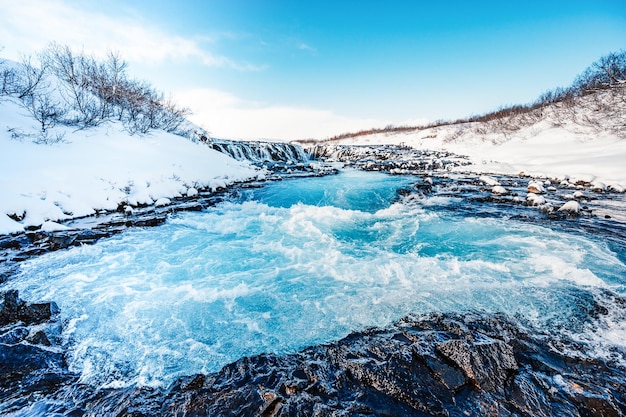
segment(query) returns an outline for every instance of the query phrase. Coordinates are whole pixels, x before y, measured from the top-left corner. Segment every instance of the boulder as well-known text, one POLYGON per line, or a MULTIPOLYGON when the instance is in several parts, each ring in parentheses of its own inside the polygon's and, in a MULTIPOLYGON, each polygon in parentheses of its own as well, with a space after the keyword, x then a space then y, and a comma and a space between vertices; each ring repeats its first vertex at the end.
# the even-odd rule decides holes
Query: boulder
POLYGON ((528 184, 527 189, 528 193, 541 194, 545 193, 546 191, 544 187, 541 183, 534 181, 533 181, 528 184))
POLYGON ((50 320, 52 317, 60 312, 59 308, 55 302, 39 303, 29 304, 23 301, 19 298, 17 290, 10 290, 3 294, 4 300, 0 314, 0 325, 6 325, 12 323, 22 322, 27 325, 34 324, 40 324, 50 320))

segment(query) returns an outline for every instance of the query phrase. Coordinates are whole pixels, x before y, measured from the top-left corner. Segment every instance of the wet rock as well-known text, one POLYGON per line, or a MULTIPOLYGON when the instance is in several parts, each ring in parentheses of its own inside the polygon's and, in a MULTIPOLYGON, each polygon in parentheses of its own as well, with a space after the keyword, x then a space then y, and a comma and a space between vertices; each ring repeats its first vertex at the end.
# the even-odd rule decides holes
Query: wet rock
POLYGON ((524 415, 530 415, 538 417, 545 417, 552 416, 552 409, 548 395, 535 380, 532 374, 528 373, 525 369, 516 374, 508 387, 507 398, 513 408, 524 415))
POLYGON ((32 400, 47 395, 52 395, 68 382, 75 380, 75 376, 68 370, 63 351, 53 344, 44 330, 55 324, 58 311, 55 303, 28 303, 20 299, 16 290, 3 293, 3 302, 0 316, 0 414, 4 415, 8 412, 19 410, 29 406, 32 400))
POLYGON ((492 391, 504 386, 504 381, 508 378, 510 373, 518 368, 511 346, 501 341, 492 340, 478 344, 471 345, 467 342, 462 340, 451 340, 446 342, 440 343, 435 346, 437 352, 445 357, 464 372, 467 377, 478 387, 487 391, 492 391))
POLYGON ((63 353, 53 352, 39 346, 25 344, 5 345, 0 343, 0 373, 1 377, 5 382, 11 380, 23 377, 34 371, 52 367, 62 368, 64 362, 63 353))
MULTIPOLYGON (((387 416, 549 416, 556 415, 589 416, 594 415, 621 416, 626 393, 622 387, 626 370, 613 368, 597 361, 564 356, 553 350, 549 335, 524 332, 507 316, 468 313, 464 315, 437 314, 407 317, 386 329, 371 329, 355 333, 337 342, 309 348, 297 354, 281 356, 266 354, 241 359, 213 374, 182 377, 167 389, 149 388, 128 388, 116 390, 82 390, 83 397, 73 396, 75 407, 92 415, 168 416, 172 415, 277 416, 352 415, 387 416)), ((66 399, 63 388, 56 396, 66 399)))
POLYGON ((11 290, 3 293, 4 301, 0 310, 0 325, 6 325, 11 323, 22 322, 26 324, 37 324, 45 322, 49 320, 60 311, 55 302, 28 304, 20 299, 17 290, 11 290))

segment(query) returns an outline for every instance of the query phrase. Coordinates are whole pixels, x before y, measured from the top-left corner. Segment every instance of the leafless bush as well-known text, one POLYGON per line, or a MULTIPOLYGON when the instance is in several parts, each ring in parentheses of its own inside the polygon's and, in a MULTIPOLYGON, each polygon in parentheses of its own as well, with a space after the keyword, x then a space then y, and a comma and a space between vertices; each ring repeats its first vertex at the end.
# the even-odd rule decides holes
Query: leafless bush
POLYGON ((76 53, 67 46, 53 43, 37 56, 38 61, 35 65, 32 58, 26 58, 19 66, 11 67, 0 65, 0 94, 18 99, 40 124, 42 135, 56 125, 66 125, 84 128, 96 126, 109 120, 121 121, 130 133, 146 133, 154 128, 174 133, 183 133, 191 137, 190 132, 181 132, 181 127, 190 113, 188 109, 177 106, 170 98, 166 99, 147 82, 130 79, 127 75, 127 63, 114 53, 109 53, 103 61, 81 53, 76 53))

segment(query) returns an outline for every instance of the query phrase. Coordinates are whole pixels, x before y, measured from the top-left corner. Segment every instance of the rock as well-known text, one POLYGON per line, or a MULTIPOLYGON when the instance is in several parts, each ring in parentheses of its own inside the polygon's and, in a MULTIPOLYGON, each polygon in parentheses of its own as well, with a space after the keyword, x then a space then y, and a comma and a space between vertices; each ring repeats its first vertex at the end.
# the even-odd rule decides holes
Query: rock
POLYGON ((27 406, 37 398, 53 394, 69 381, 73 381, 77 378, 68 370, 65 360, 65 353, 51 342, 43 329, 50 330, 50 325, 55 326, 58 309, 55 303, 28 303, 20 299, 16 290, 3 293, 4 300, 0 312, 0 325, 4 327, 0 332, 0 414, 5 415, 11 411, 17 411, 27 406))
POLYGON ((458 368, 462 369, 466 376, 478 387, 488 391, 492 391, 503 386, 504 381, 508 378, 510 372, 518 368, 513 353, 512 348, 502 341, 494 340, 488 342, 484 342, 471 346, 468 342, 461 340, 451 340, 436 345, 435 348, 437 352, 445 357, 455 364, 458 368))
POLYGON ((542 196, 538 195, 534 193, 528 193, 526 199, 529 205, 534 206, 540 206, 544 204, 546 204, 546 199, 542 196))
POLYGON ((10 330, 0 335, 0 344, 15 344, 20 342, 26 339, 30 332, 26 327, 17 327, 10 330))
POLYGON ((28 304, 19 298, 17 290, 11 290, 4 293, 4 302, 0 311, 0 325, 6 325, 12 323, 22 322, 26 324, 39 324, 49 320, 60 311, 55 302, 28 304))
POLYGON ((61 368, 64 364, 64 360, 63 353, 50 351, 41 347, 32 345, 24 344, 6 345, 0 344, 0 377, 6 381, 20 379, 32 372, 51 367, 61 368))
POLYGON ((541 183, 534 181, 533 181, 528 184, 527 189, 528 193, 538 194, 542 194, 546 192, 546 191, 544 187, 541 183))
POLYGON ((591 187, 592 191, 601 193, 605 191, 606 191, 606 185, 602 182, 598 181, 594 181, 591 185, 591 187))
POLYGON ((187 197, 193 197, 198 195, 198 191, 196 188, 192 187, 191 187, 187 189, 186 194, 187 197))
POLYGON ((526 415, 540 417, 549 417, 553 415, 550 403, 549 394, 542 389, 541 385, 537 383, 532 375, 524 370, 514 376, 512 382, 509 386, 507 395, 513 407, 526 415))
POLYGON ((576 201, 571 200, 567 202, 561 206, 558 210, 558 211, 563 212, 565 212, 569 214, 579 214, 581 209, 581 208, 580 204, 576 201))
POLYGON ((596 361, 563 356, 552 348, 551 335, 527 333, 505 316, 467 313, 463 315, 439 314, 406 317, 387 329, 370 329, 352 334, 337 342, 311 347, 299 353, 281 356, 266 354, 243 358, 212 374, 181 377, 167 389, 146 387, 102 390, 78 389, 70 385, 56 396, 61 399, 71 397, 77 414, 154 416, 189 415, 284 416, 343 415, 393 416, 484 416, 621 415, 626 393, 612 381, 622 381, 626 371, 613 368, 596 361))
POLYGON ((498 185, 493 187, 491 192, 494 194, 500 195, 504 195, 508 193, 508 190, 505 188, 501 186, 498 185))

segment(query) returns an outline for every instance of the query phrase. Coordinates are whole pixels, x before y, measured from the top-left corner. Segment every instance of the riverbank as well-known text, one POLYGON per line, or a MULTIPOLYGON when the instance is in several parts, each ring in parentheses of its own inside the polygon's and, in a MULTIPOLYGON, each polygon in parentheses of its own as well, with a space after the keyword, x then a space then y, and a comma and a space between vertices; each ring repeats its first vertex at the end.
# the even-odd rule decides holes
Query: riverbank
MULTIPOLYGON (((2 307, 10 319, 2 328, 5 386, 2 396, 3 411, 37 414, 53 413, 79 415, 163 415, 203 413, 233 415, 297 415, 348 410, 352 413, 423 415, 455 415, 468 410, 471 415, 484 415, 489 409, 500 415, 550 415, 566 413, 617 415, 623 412, 625 370, 615 358, 591 355, 584 343, 560 333, 552 334, 520 318, 484 312, 411 316, 383 329, 363 330, 337 342, 310 348, 297 354, 247 356, 215 373, 182 377, 166 387, 133 386, 121 388, 87 386, 68 366, 61 337, 63 325, 52 305, 42 322, 27 324, 22 319, 31 306, 8 292, 2 307)), ((398 189, 396 199, 401 204, 414 204, 474 218, 489 217, 571 231, 607 241, 609 250, 625 253, 624 194, 611 189, 597 189, 590 183, 559 182, 555 179, 485 175, 452 172, 466 160, 455 155, 426 153, 412 156, 413 166, 394 153, 399 149, 384 147, 375 150, 381 160, 362 150, 344 155, 344 163, 359 168, 413 176, 409 186, 398 189), (580 210, 559 210, 571 202, 576 202, 580 210)), ((94 243, 95 239, 137 226, 157 226, 178 210, 204 210, 249 187, 263 186, 264 182, 250 182, 218 192, 202 191, 195 196, 172 200, 169 205, 85 218, 76 222, 104 221, 90 229, 97 231, 93 241, 89 241, 89 228, 73 227, 86 237, 68 238, 68 231, 39 232, 42 252, 78 244, 94 243)), ((593 327, 605 320, 620 321, 626 301, 610 290, 597 297, 583 292, 570 294, 581 314, 581 321, 593 327)))

